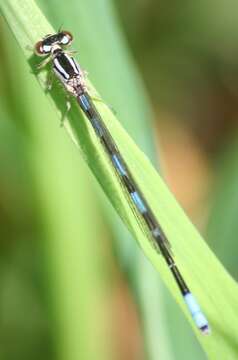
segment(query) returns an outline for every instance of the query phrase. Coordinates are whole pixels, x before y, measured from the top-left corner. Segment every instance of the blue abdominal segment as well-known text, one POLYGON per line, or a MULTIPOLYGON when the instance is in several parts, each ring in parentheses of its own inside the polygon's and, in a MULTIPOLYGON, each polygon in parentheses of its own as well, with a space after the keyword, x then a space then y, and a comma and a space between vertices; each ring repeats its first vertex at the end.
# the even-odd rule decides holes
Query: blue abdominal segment
POLYGON ((125 176, 127 175, 126 171, 118 158, 119 157, 115 154, 112 155, 112 160, 116 168, 119 172, 121 176, 125 176))
POLYGON ((136 190, 135 192, 134 192, 130 194, 134 203, 139 211, 141 214, 142 212, 142 214, 147 212, 147 210, 142 200, 136 190))
POLYGON ((90 111, 91 106, 86 96, 83 94, 84 95, 80 95, 80 99, 82 103, 83 110, 87 112, 89 109, 90 111))
POLYGON ((207 320, 205 316, 202 312, 199 305, 193 295, 189 292, 184 297, 185 302, 193 318, 195 323, 200 330, 205 334, 209 334, 210 332, 209 325, 207 320))

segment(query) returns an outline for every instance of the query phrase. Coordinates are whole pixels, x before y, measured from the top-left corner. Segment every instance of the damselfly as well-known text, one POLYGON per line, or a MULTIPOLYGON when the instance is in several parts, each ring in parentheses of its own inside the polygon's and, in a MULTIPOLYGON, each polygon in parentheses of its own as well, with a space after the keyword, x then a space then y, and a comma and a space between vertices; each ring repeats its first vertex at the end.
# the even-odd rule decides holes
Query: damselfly
POLYGON ((127 195, 140 220, 144 225, 147 230, 148 236, 154 247, 160 252, 167 264, 173 276, 184 299, 188 309, 197 327, 201 330, 203 334, 209 334, 210 330, 208 322, 193 294, 191 293, 176 264, 172 255, 170 245, 166 236, 158 222, 156 217, 142 192, 136 183, 130 171, 117 146, 99 113, 94 105, 85 83, 85 74, 78 64, 72 56, 72 52, 65 51, 64 47, 69 46, 73 39, 72 33, 65 31, 61 31, 53 35, 47 35, 35 45, 35 53, 39 56, 46 56, 46 58, 40 65, 40 67, 44 66, 51 61, 53 66, 53 71, 65 88, 68 94, 74 96, 79 104, 81 109, 86 116, 93 128, 95 133, 103 147, 124 191, 127 195))

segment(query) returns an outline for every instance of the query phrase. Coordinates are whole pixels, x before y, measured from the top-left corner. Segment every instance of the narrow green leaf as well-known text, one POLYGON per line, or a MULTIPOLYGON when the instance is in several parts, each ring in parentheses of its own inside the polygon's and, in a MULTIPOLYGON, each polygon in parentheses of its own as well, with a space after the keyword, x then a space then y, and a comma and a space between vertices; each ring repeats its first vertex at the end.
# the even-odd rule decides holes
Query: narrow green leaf
MULTIPOLYGON (((237 314, 238 308, 238 288, 233 280, 218 261, 187 218, 163 182, 146 157, 137 147, 121 127, 105 104, 97 102, 97 107, 110 131, 115 139, 138 184, 150 203, 172 245, 174 254, 178 265, 192 290, 201 305, 209 320, 212 330, 211 336, 205 337, 195 330, 200 342, 211 359, 236 359, 238 354, 238 342, 237 338, 238 328, 237 314)), ((152 263, 159 271, 163 279, 182 308, 191 324, 193 324, 186 309, 182 299, 164 261, 153 248, 139 227, 135 219, 113 172, 105 154, 87 121, 74 103, 65 126, 76 144, 80 149, 85 159, 123 220, 138 241, 143 250, 152 263)), ((32 46, 45 34, 54 32, 33 1, 5 0, 1 5, 2 11, 17 40, 22 48, 28 60, 32 60, 31 54, 26 50, 26 46, 32 46)), ((62 100, 59 89, 55 89, 52 94, 55 99, 54 103, 58 109, 62 100)), ((41 83, 45 78, 45 73, 38 76, 41 83)))

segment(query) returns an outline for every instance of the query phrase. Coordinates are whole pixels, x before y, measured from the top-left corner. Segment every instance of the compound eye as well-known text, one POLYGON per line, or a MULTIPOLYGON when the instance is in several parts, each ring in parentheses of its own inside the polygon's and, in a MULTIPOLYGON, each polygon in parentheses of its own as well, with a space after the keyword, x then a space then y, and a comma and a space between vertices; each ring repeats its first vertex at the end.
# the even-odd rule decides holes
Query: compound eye
POLYGON ((44 53, 42 41, 40 41, 36 43, 35 46, 35 51, 36 55, 40 56, 44 56, 44 53))
POLYGON ((62 33, 62 37, 60 41, 61 44, 64 45, 70 45, 73 39, 73 37, 71 33, 67 31, 63 31, 62 33))
POLYGON ((35 48, 35 53, 39 56, 43 56, 49 54, 51 50, 52 46, 45 44, 44 45, 44 41, 40 41, 36 43, 35 48))

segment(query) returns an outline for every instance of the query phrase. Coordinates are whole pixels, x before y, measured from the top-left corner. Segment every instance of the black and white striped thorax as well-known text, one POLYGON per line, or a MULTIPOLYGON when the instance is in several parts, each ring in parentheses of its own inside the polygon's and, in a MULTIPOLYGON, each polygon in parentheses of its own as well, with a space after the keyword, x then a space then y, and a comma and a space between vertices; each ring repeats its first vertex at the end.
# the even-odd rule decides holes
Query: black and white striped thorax
POLYGON ((63 84, 69 93, 70 92, 72 95, 77 97, 80 93, 84 92, 86 88, 85 83, 84 74, 77 62, 60 48, 56 47, 56 48, 53 52, 53 69, 56 75, 63 84))

